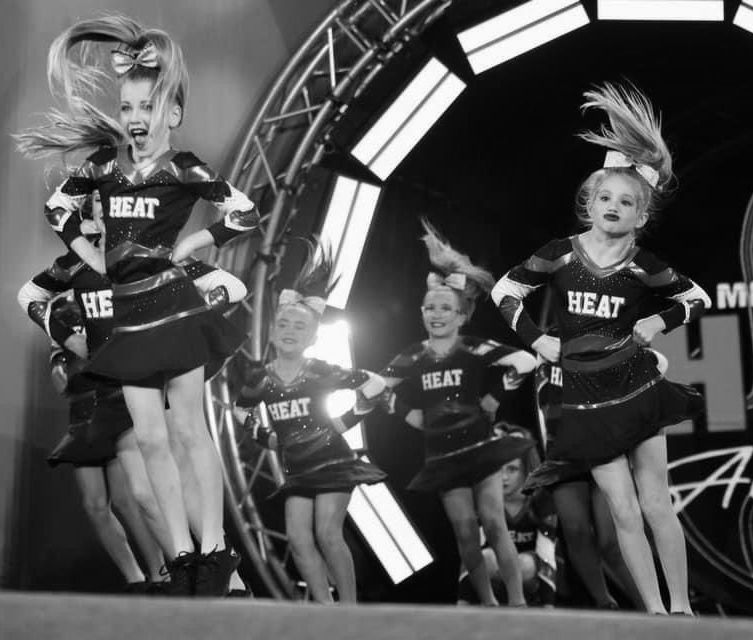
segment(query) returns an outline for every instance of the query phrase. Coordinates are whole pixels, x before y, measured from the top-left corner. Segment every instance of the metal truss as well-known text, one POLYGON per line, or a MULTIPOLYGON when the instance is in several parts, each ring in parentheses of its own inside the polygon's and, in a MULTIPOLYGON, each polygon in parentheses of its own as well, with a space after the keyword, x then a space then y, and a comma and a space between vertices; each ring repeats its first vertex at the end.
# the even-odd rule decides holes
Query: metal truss
POLYGON ((240 552, 249 560, 270 596, 277 598, 296 598, 299 592, 289 572, 287 546, 282 524, 273 524, 263 514, 261 486, 272 488, 283 480, 275 454, 246 441, 245 434, 232 416, 230 388, 240 383, 238 370, 242 370, 243 360, 256 361, 264 359, 266 339, 265 318, 269 317, 272 296, 286 249, 285 234, 296 214, 296 203, 309 171, 324 155, 327 135, 354 99, 378 75, 388 62, 449 8, 453 0, 344 0, 319 24, 282 70, 261 104, 243 140, 227 178, 250 197, 263 213, 261 243, 256 252, 246 243, 237 243, 212 254, 211 262, 240 276, 249 286, 249 297, 231 311, 231 319, 245 328, 249 337, 233 363, 210 383, 205 403, 210 430, 222 459, 227 517, 234 527, 240 552))

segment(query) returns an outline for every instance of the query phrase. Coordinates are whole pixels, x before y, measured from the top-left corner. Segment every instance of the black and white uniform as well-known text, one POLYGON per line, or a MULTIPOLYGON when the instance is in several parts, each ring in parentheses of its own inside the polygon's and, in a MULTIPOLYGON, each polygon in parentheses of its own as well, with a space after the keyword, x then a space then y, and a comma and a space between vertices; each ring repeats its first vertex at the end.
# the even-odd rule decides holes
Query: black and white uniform
MULTIPOLYGON (((49 464, 69 463, 79 466, 101 466, 116 456, 116 444, 119 437, 133 425, 123 397, 121 386, 117 381, 87 374, 84 362, 61 348, 73 332, 84 332, 89 353, 94 353, 110 339, 113 323, 112 288, 108 279, 92 270, 73 253, 69 253, 55 260, 52 266, 31 279, 19 290, 19 301, 33 321, 40 325, 53 341, 53 363, 65 363, 68 379, 66 393, 69 403, 69 427, 67 433, 48 457, 49 464)), ((202 295, 225 295, 227 303, 238 301, 245 293, 245 287, 232 275, 190 258, 183 267, 202 295)))
MULTIPOLYGON (((296 495, 312 497, 318 493, 350 491, 359 484, 372 484, 385 480, 386 474, 373 464, 360 460, 333 424, 326 407, 327 398, 337 389, 353 389, 369 397, 374 394, 367 392, 374 383, 371 375, 361 370, 344 369, 316 359, 309 359, 295 379, 287 384, 276 375, 271 365, 259 365, 250 373, 236 403, 240 408, 252 408, 264 403, 273 430, 277 437, 277 446, 287 481, 278 491, 284 496, 296 495)), ((267 445, 271 431, 256 422, 254 437, 263 446, 267 445)), ((341 418, 347 427, 352 426, 360 419, 352 411, 341 418)))
POLYGON ((651 314, 650 307, 660 302, 663 308, 659 313, 669 331, 700 316, 711 303, 705 292, 690 279, 678 273, 645 249, 634 247, 620 262, 605 268, 598 267, 587 256, 577 236, 550 241, 523 263, 512 269, 496 284, 491 294, 504 318, 529 346, 542 335, 523 308, 523 299, 534 290, 548 284, 552 291, 553 308, 561 341, 562 393, 561 418, 556 438, 548 454, 549 459, 586 463, 589 467, 605 463, 628 452, 664 427, 685 420, 703 407, 702 397, 691 387, 667 381, 657 366, 657 357, 651 350, 640 346, 631 337, 636 321, 651 314))
POLYGON ((112 283, 114 324, 111 339, 93 356, 89 367, 92 372, 119 380, 131 385, 161 388, 166 380, 213 361, 229 357, 243 340, 243 334, 218 314, 211 313, 183 269, 170 261, 171 250, 196 201, 201 198, 215 205, 224 215, 223 219, 208 228, 218 246, 240 234, 257 228, 259 217, 252 203, 191 153, 169 150, 154 161, 146 174, 134 169, 127 147, 104 147, 90 156, 76 174, 68 178, 47 202, 46 213, 49 223, 68 245, 81 234, 77 212, 86 197, 97 189, 100 195, 106 232, 107 273, 112 283))
POLYGON ((409 489, 440 492, 463 486, 472 486, 497 471, 508 461, 522 456, 533 444, 531 440, 496 434, 489 419, 480 407, 481 398, 490 391, 491 366, 508 366, 506 358, 519 350, 491 341, 461 335, 449 354, 441 357, 434 353, 426 342, 416 344, 394 358, 381 375, 398 383, 396 387, 395 413, 404 417, 413 409, 422 410, 425 441, 425 458, 423 468, 409 484, 409 489))

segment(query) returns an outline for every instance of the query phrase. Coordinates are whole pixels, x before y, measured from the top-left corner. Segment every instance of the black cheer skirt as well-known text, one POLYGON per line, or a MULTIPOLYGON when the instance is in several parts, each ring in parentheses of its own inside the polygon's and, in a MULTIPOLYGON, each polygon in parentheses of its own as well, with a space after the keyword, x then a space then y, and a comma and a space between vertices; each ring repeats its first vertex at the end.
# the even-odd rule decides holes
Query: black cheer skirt
POLYGON ((386 473, 374 465, 359 459, 352 459, 324 465, 308 471, 288 476, 285 483, 268 497, 280 497, 299 496, 313 498, 318 494, 336 492, 350 492, 357 486, 363 484, 376 484, 386 479, 386 473))
POLYGON ((169 379, 210 363, 215 367, 233 354, 246 337, 243 333, 221 315, 207 306, 183 270, 176 267, 140 281, 113 287, 114 330, 108 342, 92 356, 88 371, 118 380, 126 384, 159 388, 169 379))
POLYGON ((497 471, 508 462, 521 457, 536 444, 531 440, 510 436, 493 436, 455 451, 427 459, 422 469, 409 483, 408 489, 425 492, 442 492, 461 487, 472 487, 497 471))
POLYGON ((591 467, 606 463, 631 451, 642 442, 658 434, 662 428, 692 418, 701 412, 704 406, 703 397, 693 388, 687 385, 671 382, 659 376, 642 385, 634 392, 616 401, 608 401, 589 408, 563 404, 562 417, 556 439, 549 452, 551 459, 583 463, 591 467))
POLYGON ((523 485, 521 491, 529 496, 542 489, 551 489, 558 484, 581 480, 590 480, 590 473, 591 465, 584 463, 547 459, 530 473, 523 485))
POLYGON ((122 434, 132 428, 133 423, 120 387, 103 387, 97 391, 94 411, 92 417, 90 430, 91 440, 100 440, 111 443, 112 447, 115 448, 117 441, 122 434))
POLYGON ((69 426, 68 431, 46 459, 51 468, 61 464, 71 464, 77 467, 102 467, 115 457, 115 445, 113 441, 107 438, 95 437, 92 431, 92 421, 95 408, 95 401, 94 392, 70 399, 69 416, 69 426))

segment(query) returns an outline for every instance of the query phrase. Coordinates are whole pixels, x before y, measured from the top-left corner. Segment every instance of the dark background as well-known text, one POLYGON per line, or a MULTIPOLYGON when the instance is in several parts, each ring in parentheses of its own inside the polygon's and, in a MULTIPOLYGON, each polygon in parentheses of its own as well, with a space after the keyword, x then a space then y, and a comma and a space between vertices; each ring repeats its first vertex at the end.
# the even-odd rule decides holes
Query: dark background
MULTIPOLYGON (((742 281, 739 251, 742 222, 753 187, 749 159, 753 143, 753 35, 730 24, 737 3, 728 3, 726 23, 684 23, 596 22, 475 77, 466 68, 451 33, 479 20, 481 3, 460 3, 415 46, 398 58, 350 108, 332 136, 338 151, 348 150, 427 59, 435 54, 469 85, 385 183, 348 306, 357 365, 378 370, 406 346, 425 337, 419 311, 429 267, 418 218, 425 215, 458 248, 499 276, 550 239, 577 232, 573 201, 580 182, 603 163, 604 150, 579 140, 576 133, 604 122, 601 112, 580 113, 583 92, 602 82, 631 83, 645 93, 662 116, 663 132, 674 157, 676 182, 640 242, 699 283, 715 301, 716 283, 742 281)), ((421 435, 386 417, 368 419, 369 446, 376 461, 390 473, 393 486, 423 532, 432 536, 439 561, 412 581, 422 585, 417 591, 444 602, 449 582, 436 577, 454 573, 457 561, 445 537, 452 535, 437 501, 408 494, 399 488, 417 471, 421 457, 421 435)), ((467 333, 520 344, 490 303, 482 302, 466 328, 467 333)), ((750 444, 750 429, 745 433, 672 437, 671 449, 684 455, 719 446, 750 444)), ((500 415, 534 429, 531 385, 509 398, 500 415)), ((695 504, 694 517, 711 539, 734 537, 727 532, 737 513, 734 508, 716 521, 714 509, 704 512, 695 504)), ((746 389, 751 375, 750 338, 744 311, 725 311, 740 314, 746 389)), ((327 191, 326 173, 314 173, 308 186, 314 217, 322 209, 315 194, 327 191)), ((323 162, 347 174, 341 155, 334 154, 323 162)), ((726 586, 722 598, 740 599, 739 586, 726 586)), ((711 569, 695 580, 716 581, 711 569)), ((535 311, 544 296, 534 295, 530 301, 535 311)), ((406 592, 398 590, 389 597, 405 598, 406 592)), ((593 20, 595 3, 585 3, 593 20)), ((491 3, 489 11, 498 13, 500 3, 491 3)), ((351 168, 351 176, 369 179, 351 168)))

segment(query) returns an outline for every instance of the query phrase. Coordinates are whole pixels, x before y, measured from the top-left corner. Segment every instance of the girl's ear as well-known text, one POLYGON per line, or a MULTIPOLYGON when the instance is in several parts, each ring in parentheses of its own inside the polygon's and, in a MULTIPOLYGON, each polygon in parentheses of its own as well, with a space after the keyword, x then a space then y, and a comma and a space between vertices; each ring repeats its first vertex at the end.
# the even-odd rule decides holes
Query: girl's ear
POLYGON ((183 109, 179 105, 175 104, 169 109, 168 120, 168 128, 173 129, 179 127, 182 121, 183 115, 183 109))

